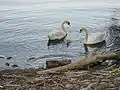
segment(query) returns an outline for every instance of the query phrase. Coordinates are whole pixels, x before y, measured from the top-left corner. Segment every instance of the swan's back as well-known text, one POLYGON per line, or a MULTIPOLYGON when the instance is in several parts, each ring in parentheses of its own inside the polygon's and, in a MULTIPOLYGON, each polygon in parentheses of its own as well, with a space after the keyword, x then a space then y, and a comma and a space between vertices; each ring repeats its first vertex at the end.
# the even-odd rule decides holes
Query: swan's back
POLYGON ((61 31, 54 30, 52 31, 48 34, 48 38, 51 40, 55 40, 56 39, 60 40, 62 38, 66 36, 66 33, 61 31))
POLYGON ((94 44, 102 42, 105 40, 105 33, 97 32, 99 33, 93 33, 92 35, 88 36, 88 42, 87 40, 86 44, 94 44))

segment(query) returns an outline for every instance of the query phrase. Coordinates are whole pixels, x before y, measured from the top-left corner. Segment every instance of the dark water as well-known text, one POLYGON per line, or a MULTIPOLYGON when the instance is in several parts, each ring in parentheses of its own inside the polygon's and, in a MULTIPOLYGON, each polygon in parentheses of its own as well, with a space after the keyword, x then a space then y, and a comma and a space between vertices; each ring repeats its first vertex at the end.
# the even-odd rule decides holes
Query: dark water
POLYGON ((103 31, 105 27, 109 24, 111 16, 115 13, 114 12, 115 8, 119 8, 120 7, 119 2, 119 0, 99 0, 101 1, 95 0, 43 0, 0 0, 0 55, 3 55, 7 57, 11 56, 14 57, 10 60, 2 59, 0 59, 0 67, 3 68, 7 68, 7 66, 5 66, 5 62, 9 62, 11 65, 14 64, 18 64, 21 68, 25 68, 32 67, 36 68, 43 65, 44 64, 46 60, 61 59, 71 59, 76 60, 79 58, 84 56, 84 51, 82 43, 83 41, 83 35, 79 35, 79 28, 86 27, 89 29, 90 34, 94 32, 103 31), (48 38, 47 36, 49 32, 53 29, 57 29, 59 28, 62 21, 64 21, 65 20, 69 20, 72 22, 72 26, 68 28, 69 35, 72 42, 68 48, 65 44, 59 44, 55 46, 51 46, 48 50, 47 43, 48 38), (31 57, 35 57, 38 59, 30 60, 27 59, 31 57))

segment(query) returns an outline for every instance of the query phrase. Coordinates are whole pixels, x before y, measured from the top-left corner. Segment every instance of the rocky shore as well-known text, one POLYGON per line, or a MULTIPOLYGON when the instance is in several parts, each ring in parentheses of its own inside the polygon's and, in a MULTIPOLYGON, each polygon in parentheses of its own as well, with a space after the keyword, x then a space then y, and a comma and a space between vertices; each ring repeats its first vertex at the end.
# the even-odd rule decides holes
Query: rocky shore
POLYGON ((120 90, 120 63, 119 63, 108 66, 104 66, 98 65, 98 64, 93 66, 88 69, 75 70, 64 72, 60 72, 45 74, 41 74, 41 75, 37 73, 39 71, 43 69, 26 69, 22 70, 20 69, 12 70, 8 70, 0 71, 0 90, 120 90))

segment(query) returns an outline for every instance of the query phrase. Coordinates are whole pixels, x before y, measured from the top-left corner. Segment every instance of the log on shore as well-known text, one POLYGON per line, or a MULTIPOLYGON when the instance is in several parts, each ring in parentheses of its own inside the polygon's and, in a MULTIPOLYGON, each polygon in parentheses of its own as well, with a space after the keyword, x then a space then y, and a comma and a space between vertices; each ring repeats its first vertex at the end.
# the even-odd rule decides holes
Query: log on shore
POLYGON ((98 61, 103 60, 109 60, 114 59, 112 60, 120 58, 120 51, 119 53, 115 53, 110 55, 101 55, 99 56, 95 55, 97 56, 93 56, 83 59, 84 60, 79 60, 73 63, 63 66, 58 67, 56 68, 48 69, 46 70, 36 72, 39 74, 52 73, 58 72, 62 72, 70 70, 83 68, 85 66, 90 64, 95 63, 98 61))

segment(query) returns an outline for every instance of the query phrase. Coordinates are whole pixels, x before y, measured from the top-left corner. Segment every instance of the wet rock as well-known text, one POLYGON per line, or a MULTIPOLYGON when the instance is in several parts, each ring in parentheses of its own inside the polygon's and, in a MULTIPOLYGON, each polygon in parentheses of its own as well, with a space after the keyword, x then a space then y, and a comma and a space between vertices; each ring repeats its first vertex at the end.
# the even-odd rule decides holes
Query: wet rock
POLYGON ((46 61, 46 68, 51 68, 61 66, 66 65, 71 63, 71 60, 54 60, 50 61, 46 61))
POLYGON ((7 57, 6 59, 10 60, 12 57, 7 57))
POLYGON ((28 60, 28 61, 36 58, 34 57, 30 57, 28 60))
POLYGON ((4 55, 0 55, 0 58, 5 58, 5 56, 4 55))
POLYGON ((17 64, 14 64, 10 66, 14 68, 19 67, 17 64))
POLYGON ((11 66, 10 65, 8 62, 4 64, 7 66, 11 66))

